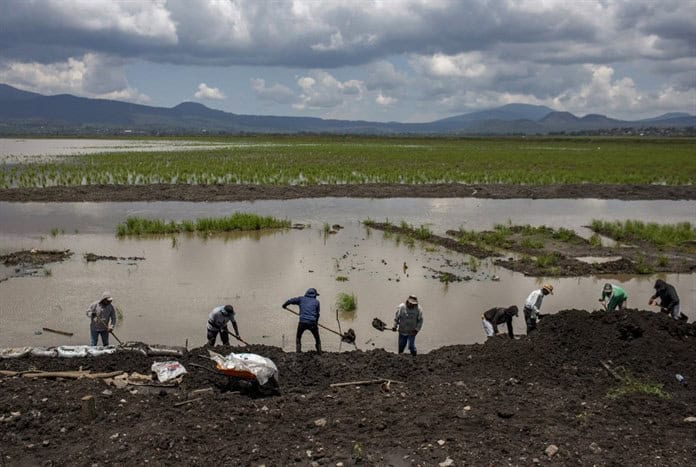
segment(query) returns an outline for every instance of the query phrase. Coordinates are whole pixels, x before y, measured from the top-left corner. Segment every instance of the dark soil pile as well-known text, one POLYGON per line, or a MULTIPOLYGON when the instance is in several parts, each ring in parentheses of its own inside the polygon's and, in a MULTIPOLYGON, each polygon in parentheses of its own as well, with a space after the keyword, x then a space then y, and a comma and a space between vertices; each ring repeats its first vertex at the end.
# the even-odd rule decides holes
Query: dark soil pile
POLYGON ((0 255, 0 263, 1 263, 7 266, 40 266, 48 263, 64 261, 74 254, 69 250, 23 250, 4 255, 0 255))
POLYGON ((269 199, 286 199, 332 197, 374 198, 391 198, 398 197, 417 198, 466 197, 500 199, 522 198, 543 199, 568 199, 587 198, 633 200, 684 200, 696 199, 696 185, 671 186, 663 185, 618 185, 596 184, 528 185, 482 184, 468 185, 455 183, 441 184, 381 184, 373 183, 354 185, 323 185, 297 186, 237 184, 233 185, 195 185, 173 184, 129 185, 60 186, 41 188, 20 188, 0 189, 0 201, 14 201, 25 202, 32 201, 55 202, 92 201, 157 201, 170 200, 193 201, 235 201, 269 199))
MULTIPOLYGON (((207 350, 195 349, 179 359, 189 371, 178 391, 112 388, 97 380, 31 380, 20 377, 0 377, 0 451, 6 465, 289 465, 437 465, 451 459, 451 465, 526 465, 536 463, 562 465, 693 465, 696 454, 696 424, 684 419, 696 415, 696 325, 672 321, 664 314, 633 310, 612 313, 569 310, 542 319, 538 333, 519 340, 495 338, 482 345, 452 346, 414 357, 377 350, 317 355, 313 353, 295 354, 264 346, 217 348, 217 352, 250 351, 271 358, 279 368, 281 396, 269 396, 228 390, 226 379, 190 364, 211 365, 201 357, 207 350), (616 372, 664 393, 665 397, 639 392, 609 398, 610 391, 623 385, 601 366, 603 360, 616 372), (80 416, 82 396, 94 395, 99 420, 84 424, 80 416), (329 387, 333 383, 375 378, 394 379, 388 392, 379 385, 329 387), (691 385, 680 385, 674 374, 682 374, 691 385), (191 399, 195 401, 177 407, 175 403, 191 399), (205 387, 213 391, 191 393, 205 387)), ((25 370, 33 367, 45 370, 89 369, 101 371, 125 370, 147 373, 154 358, 132 353, 119 353, 109 356, 80 359, 25 358, 0 360, 0 369, 25 370)))

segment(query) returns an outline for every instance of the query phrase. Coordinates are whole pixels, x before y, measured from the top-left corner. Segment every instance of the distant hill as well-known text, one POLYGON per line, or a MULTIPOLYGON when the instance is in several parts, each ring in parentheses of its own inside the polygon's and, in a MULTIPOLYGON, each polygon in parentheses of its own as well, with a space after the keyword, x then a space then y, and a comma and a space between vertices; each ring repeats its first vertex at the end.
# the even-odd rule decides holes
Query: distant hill
POLYGON ((634 122, 617 120, 601 115, 591 114, 580 118, 568 112, 558 112, 545 106, 510 104, 496 108, 459 115, 427 123, 412 123, 333 120, 309 117, 290 117, 235 114, 209 108, 199 103, 185 102, 171 108, 156 107, 111 100, 84 98, 66 94, 47 96, 18 89, 4 84, 0 84, 0 134, 27 133, 51 134, 57 133, 117 133, 125 131, 154 134, 213 133, 289 133, 382 134, 422 134, 485 135, 565 133, 623 128, 641 129, 650 127, 667 128, 696 127, 696 117, 686 113, 671 113, 634 122))

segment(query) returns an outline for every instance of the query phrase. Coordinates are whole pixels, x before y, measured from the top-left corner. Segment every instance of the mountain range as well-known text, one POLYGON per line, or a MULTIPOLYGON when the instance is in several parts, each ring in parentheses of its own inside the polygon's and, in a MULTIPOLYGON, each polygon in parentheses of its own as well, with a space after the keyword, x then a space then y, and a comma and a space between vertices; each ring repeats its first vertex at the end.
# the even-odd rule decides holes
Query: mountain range
POLYGON ((567 112, 559 112, 545 106, 522 104, 509 104, 497 108, 459 115, 426 123, 381 122, 325 119, 310 117, 267 116, 235 114, 209 108, 199 103, 185 102, 171 108, 156 107, 119 101, 87 98, 66 94, 48 96, 22 90, 0 83, 0 134, 25 133, 119 133, 126 132, 155 134, 228 133, 232 134, 251 133, 412 134, 489 135, 572 133, 626 128, 637 131, 648 128, 696 128, 696 116, 685 113, 675 112, 637 121, 623 121, 595 114, 579 117, 567 112))

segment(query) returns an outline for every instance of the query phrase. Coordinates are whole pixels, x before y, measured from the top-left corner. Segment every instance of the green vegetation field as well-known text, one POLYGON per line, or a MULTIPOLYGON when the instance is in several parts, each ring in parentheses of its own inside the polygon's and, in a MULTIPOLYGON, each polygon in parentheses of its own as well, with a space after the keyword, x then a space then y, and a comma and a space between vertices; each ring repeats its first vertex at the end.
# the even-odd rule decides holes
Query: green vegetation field
POLYGON ((492 139, 340 137, 336 136, 314 137, 264 136, 201 140, 230 143, 228 148, 175 152, 129 152, 70 157, 61 162, 6 166, 0 172, 0 187, 39 187, 62 185, 179 183, 184 184, 289 184, 302 185, 325 184, 400 183, 415 184, 459 182, 464 183, 558 184, 578 183, 645 184, 659 183, 673 185, 696 183, 696 140, 688 138, 669 139, 615 138, 501 138, 492 139))

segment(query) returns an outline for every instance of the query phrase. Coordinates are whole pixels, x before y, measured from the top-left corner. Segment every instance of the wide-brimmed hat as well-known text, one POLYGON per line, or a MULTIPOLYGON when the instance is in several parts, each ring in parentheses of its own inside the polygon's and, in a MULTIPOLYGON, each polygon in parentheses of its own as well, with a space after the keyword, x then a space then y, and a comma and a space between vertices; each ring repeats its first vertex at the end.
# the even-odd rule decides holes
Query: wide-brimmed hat
POLYGON ((553 286, 550 284, 547 283, 542 285, 542 289, 547 291, 549 294, 553 294, 553 286))
POLYGON ((102 301, 106 300, 110 302, 114 300, 113 299, 110 292, 104 291, 106 292, 103 292, 99 301, 101 302, 102 301))
POLYGON ((416 305, 418 304, 418 300, 416 296, 414 295, 409 295, 406 302, 407 304, 416 305))

